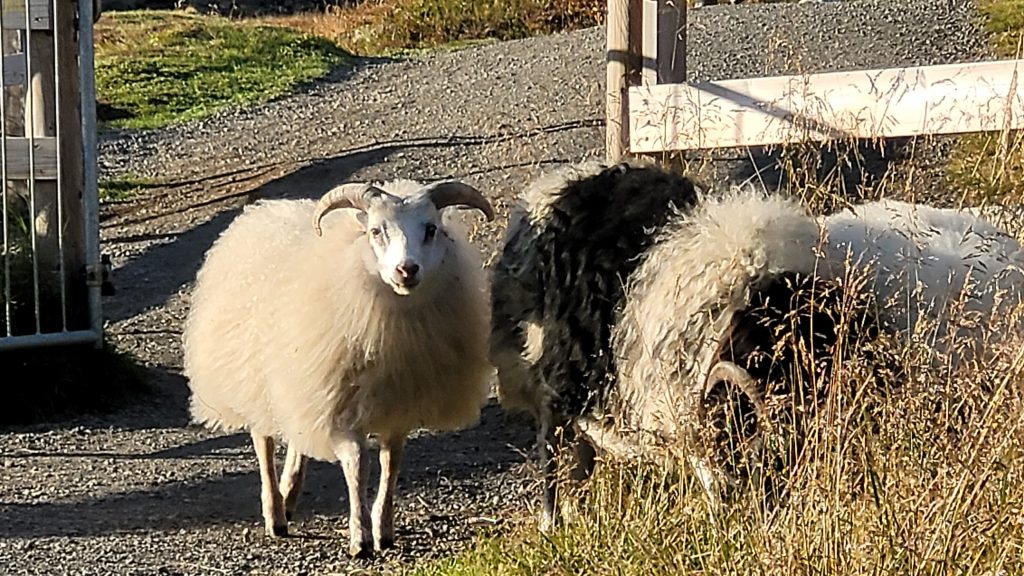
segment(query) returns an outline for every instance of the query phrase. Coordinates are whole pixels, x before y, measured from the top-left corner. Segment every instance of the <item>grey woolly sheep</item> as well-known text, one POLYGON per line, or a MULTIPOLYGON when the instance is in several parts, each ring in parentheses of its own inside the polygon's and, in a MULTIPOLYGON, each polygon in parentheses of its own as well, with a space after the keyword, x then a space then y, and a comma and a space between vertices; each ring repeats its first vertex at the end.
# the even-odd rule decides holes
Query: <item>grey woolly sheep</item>
POLYGON ((489 314, 481 259, 452 218, 441 213, 448 206, 468 206, 493 219, 492 207, 478 190, 454 180, 423 186, 411 181, 395 181, 377 186, 353 182, 331 190, 317 203, 306 199, 265 201, 247 208, 224 232, 209 251, 197 279, 184 332, 185 372, 192 390, 191 411, 194 420, 221 431, 249 430, 258 457, 262 484, 261 499, 266 532, 284 536, 301 488, 307 457, 340 462, 348 486, 350 555, 366 556, 393 543, 393 499, 401 455, 408 433, 416 428, 453 429, 475 422, 488 394, 491 369, 487 357, 489 314), (381 479, 371 515, 367 499, 365 454, 368 435, 376 435, 380 444, 381 479), (287 442, 288 450, 280 486, 273 461, 276 440, 287 442))
MULTIPOLYGON (((616 372, 610 333, 625 298, 624 283, 641 263, 656 234, 675 210, 689 208, 697 200, 693 185, 689 180, 653 167, 624 163, 610 166, 591 164, 568 168, 536 181, 525 194, 525 205, 517 207, 511 215, 503 250, 493 270, 491 359, 498 371, 500 400, 505 407, 528 411, 538 421, 538 449, 544 480, 542 528, 548 529, 554 520, 556 491, 555 472, 557 456, 564 444, 573 443, 576 419, 601 406, 616 372)), ((590 464, 589 446, 584 442, 576 444, 580 461, 579 474, 587 474, 590 464)))
MULTIPOLYGON (((498 369, 500 399, 505 406, 529 410, 537 418, 544 485, 542 528, 549 529, 556 515, 555 460, 562 440, 579 440, 577 479, 590 471, 591 444, 614 454, 652 456, 668 452, 692 461, 712 494, 727 480, 756 470, 738 463, 745 455, 730 454, 721 424, 725 413, 738 404, 752 425, 743 430, 756 445, 764 395, 790 389, 791 396, 819 394, 818 383, 826 381, 833 347, 844 338, 837 315, 844 299, 842 287, 813 276, 818 229, 813 219, 791 203, 758 195, 734 194, 721 201, 700 202, 689 180, 656 168, 625 165, 587 167, 541 180, 526 193, 526 204, 513 215, 503 252, 493 276, 491 357, 498 369), (817 362, 808 364, 796 349, 810 350, 817 362), (807 387, 793 386, 794 380, 807 380, 807 387), (782 359, 774 358, 776 348, 784 349, 782 359)), ((866 311, 858 325, 870 337, 874 324, 866 311)))

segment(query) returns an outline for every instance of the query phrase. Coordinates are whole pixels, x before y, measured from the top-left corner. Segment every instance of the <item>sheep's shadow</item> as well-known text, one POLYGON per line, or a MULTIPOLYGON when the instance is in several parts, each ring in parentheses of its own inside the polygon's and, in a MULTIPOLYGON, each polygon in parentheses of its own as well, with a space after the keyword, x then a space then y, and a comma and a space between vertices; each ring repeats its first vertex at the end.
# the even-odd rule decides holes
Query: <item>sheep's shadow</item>
POLYGON ((894 138, 882 143, 864 140, 807 146, 787 147, 752 147, 746 158, 730 162, 724 171, 727 181, 742 184, 748 184, 770 191, 777 191, 784 188, 797 177, 810 182, 834 182, 850 201, 866 200, 873 189, 877 189, 887 177, 891 176, 894 168, 913 154, 913 138, 894 138))
MULTIPOLYGON (((259 509, 259 474, 248 434, 237 434, 205 438, 186 445, 145 454, 113 454, 89 452, 55 452, 26 455, 0 454, 5 459, 33 458, 127 460, 165 460, 165 466, 175 466, 174 461, 225 459, 250 463, 246 471, 229 471, 218 477, 191 482, 172 482, 149 489, 110 494, 93 499, 27 504, 0 504, 0 514, 6 521, 0 524, 0 539, 102 535, 129 531, 166 531, 227 524, 256 528, 262 525, 259 509)), ((510 417, 493 403, 483 410, 479 425, 456 433, 414 435, 408 443, 399 478, 399 514, 404 504, 415 501, 430 505, 454 491, 469 505, 469 515, 474 505, 485 506, 488 487, 479 480, 520 467, 527 456, 514 447, 529 444, 533 429, 520 418, 510 417)), ((314 461, 309 467, 292 533, 316 537, 302 528, 313 517, 335 518, 342 526, 348 510, 344 476, 337 465, 314 461)), ((375 458, 371 458, 371 494, 379 471, 375 458)))

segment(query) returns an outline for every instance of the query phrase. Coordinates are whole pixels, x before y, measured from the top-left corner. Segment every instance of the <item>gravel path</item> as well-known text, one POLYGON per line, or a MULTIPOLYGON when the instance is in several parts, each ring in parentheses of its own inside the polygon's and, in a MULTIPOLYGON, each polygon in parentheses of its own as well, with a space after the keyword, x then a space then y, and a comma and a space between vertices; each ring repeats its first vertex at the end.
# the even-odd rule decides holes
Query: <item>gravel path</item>
MULTIPOLYGON (((471 535, 491 520, 533 508, 534 476, 527 458, 532 436, 528 423, 488 406, 479 426, 459 434, 417 436, 411 441, 400 483, 398 548, 373 562, 349 562, 343 555, 344 501, 341 471, 321 462, 312 468, 292 538, 273 542, 261 535, 256 465, 246 436, 219 436, 188 425, 178 340, 190 283, 205 251, 246 201, 264 197, 309 197, 344 179, 377 179, 401 175, 428 179, 462 177, 488 192, 503 216, 513 195, 546 166, 603 154, 603 30, 593 30, 439 53, 404 61, 359 61, 293 97, 156 132, 104 134, 100 145, 103 178, 129 174, 157 179, 164 184, 128 201, 103 207, 104 251, 114 256, 118 294, 105 301, 110 341, 134 354, 149 367, 158 392, 141 404, 110 415, 0 433, 0 571, 7 574, 316 574, 407 567, 425 558, 449 555, 469 544, 471 535)), ((888 1, 785 5, 722 6, 690 12, 690 64, 693 77, 711 79, 779 73, 951 62, 987 58, 973 8, 959 0, 888 1)), ((504 221, 501 217, 495 225, 479 227, 477 241, 490 254, 504 221)))

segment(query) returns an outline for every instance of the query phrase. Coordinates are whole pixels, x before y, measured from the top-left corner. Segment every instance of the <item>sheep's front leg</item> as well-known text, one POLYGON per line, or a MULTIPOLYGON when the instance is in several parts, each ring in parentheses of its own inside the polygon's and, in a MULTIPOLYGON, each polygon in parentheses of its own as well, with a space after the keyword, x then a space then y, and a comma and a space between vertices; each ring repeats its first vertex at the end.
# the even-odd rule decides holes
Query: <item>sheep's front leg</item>
POLYGON ((265 529, 268 535, 280 537, 287 536, 288 532, 283 500, 279 488, 275 465, 275 443, 273 438, 252 433, 252 439, 259 463, 261 482, 261 493, 262 513, 265 525, 265 529))
POLYGON ((292 520, 298 502, 305 476, 307 460, 302 454, 289 445, 281 478, 280 492, 284 500, 285 514, 288 521, 292 520))
POLYGON ((349 554, 354 557, 365 558, 372 556, 373 550, 372 533, 369 508, 366 503, 367 467, 365 462, 366 446, 365 436, 357 433, 347 433, 338 442, 335 449, 346 479, 350 511, 349 522, 349 554))
POLYGON ((394 525, 394 506, 393 502, 397 479, 406 437, 406 433, 380 439, 380 466, 381 472, 380 481, 373 509, 373 516, 374 543, 377 550, 382 550, 393 546, 395 536, 394 525))

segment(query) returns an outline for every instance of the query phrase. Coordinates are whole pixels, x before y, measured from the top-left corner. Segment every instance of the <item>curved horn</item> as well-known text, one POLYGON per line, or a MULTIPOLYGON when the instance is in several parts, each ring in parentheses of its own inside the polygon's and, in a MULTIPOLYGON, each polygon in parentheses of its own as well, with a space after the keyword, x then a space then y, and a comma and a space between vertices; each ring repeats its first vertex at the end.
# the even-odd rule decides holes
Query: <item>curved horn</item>
POLYGON ((730 383, 748 397, 753 405, 758 419, 762 418, 765 411, 763 400, 754 380, 747 371, 731 361, 720 361, 712 367, 707 376, 703 396, 705 400, 718 383, 724 381, 730 383))
POLYGON ((494 211, 491 205, 479 190, 467 184, 456 181, 443 181, 428 185, 423 193, 429 198, 439 211, 447 206, 460 205, 480 210, 489 222, 494 219, 494 211))
POLYGON ((365 212, 373 199, 389 195, 384 191, 372 185, 363 183, 351 183, 341 185, 325 193, 319 201, 314 212, 312 223, 318 237, 322 236, 321 219, 332 210, 343 208, 354 208, 365 212))

